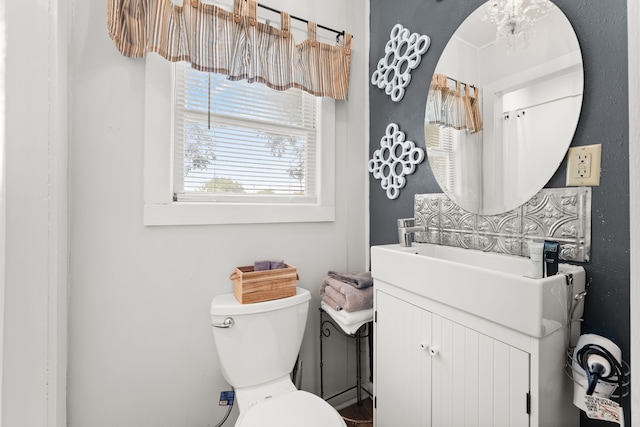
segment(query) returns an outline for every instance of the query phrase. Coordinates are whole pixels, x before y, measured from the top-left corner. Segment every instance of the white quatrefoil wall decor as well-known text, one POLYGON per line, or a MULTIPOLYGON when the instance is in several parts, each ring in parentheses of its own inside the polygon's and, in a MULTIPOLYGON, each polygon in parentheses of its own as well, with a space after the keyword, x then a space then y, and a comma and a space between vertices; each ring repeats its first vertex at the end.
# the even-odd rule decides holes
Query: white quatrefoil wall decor
POLYGON ((377 65, 377 69, 372 74, 371 82, 379 88, 384 89, 386 94, 389 95, 394 102, 400 101, 403 97, 405 92, 405 88, 410 83, 411 77, 411 71, 416 68, 420 63, 422 55, 426 52, 430 45, 430 37, 411 32, 400 24, 396 24, 392 29, 390 35, 390 39, 385 46, 385 53, 384 57, 380 59, 377 65))
POLYGON ((406 176, 413 173, 417 164, 421 163, 424 159, 425 155, 423 150, 415 145, 414 141, 405 141, 405 133, 399 130, 399 126, 395 123, 391 123, 387 126, 385 135, 380 142, 381 148, 375 151, 371 160, 369 160, 368 167, 369 172, 373 173, 374 178, 381 179, 381 185, 382 189, 386 190, 387 197, 392 200, 397 198, 400 193, 400 189, 404 187, 406 183, 406 176))

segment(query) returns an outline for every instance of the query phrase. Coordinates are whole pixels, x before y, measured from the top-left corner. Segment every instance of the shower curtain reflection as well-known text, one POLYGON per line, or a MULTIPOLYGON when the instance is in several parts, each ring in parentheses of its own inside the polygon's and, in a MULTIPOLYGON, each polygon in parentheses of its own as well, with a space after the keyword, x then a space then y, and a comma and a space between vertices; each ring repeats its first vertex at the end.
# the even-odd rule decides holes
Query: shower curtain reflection
POLYGON ((517 111, 505 114, 503 130, 504 155, 505 177, 503 180, 504 194, 506 198, 526 190, 526 183, 524 177, 529 175, 529 155, 528 148, 530 144, 528 140, 531 136, 529 122, 531 114, 528 115, 524 110, 517 110, 517 111))
MULTIPOLYGON (((579 94, 552 99, 509 111, 503 112, 502 129, 502 162, 503 168, 501 181, 503 192, 503 200, 510 200, 520 194, 532 185, 532 180, 541 173, 553 174, 555 165, 548 165, 545 159, 548 152, 553 152, 555 148, 563 139, 572 137, 562 126, 563 119, 571 111, 581 104, 583 95, 579 94), (544 168, 550 169, 545 172, 544 168)), ((513 104, 511 100, 504 105, 513 104)), ((505 101, 509 98, 505 94, 505 101)))

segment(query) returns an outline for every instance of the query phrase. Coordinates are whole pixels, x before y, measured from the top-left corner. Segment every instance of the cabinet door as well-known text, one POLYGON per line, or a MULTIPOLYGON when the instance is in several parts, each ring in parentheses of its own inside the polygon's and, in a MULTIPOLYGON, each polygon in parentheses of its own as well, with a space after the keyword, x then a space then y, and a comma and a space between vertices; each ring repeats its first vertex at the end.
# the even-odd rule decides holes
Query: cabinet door
POLYGON ((374 382, 376 394, 376 412, 375 427, 431 427, 431 357, 427 348, 431 341, 431 315, 426 311, 382 292, 376 292, 377 321, 375 325, 375 370, 374 382))
POLYGON ((512 427, 529 426, 529 416, 527 412, 527 394, 529 390, 529 354, 456 323, 432 314, 432 347, 438 351, 432 361, 432 425, 442 427, 467 427, 471 426, 484 427, 491 426, 500 427, 505 426, 512 427))

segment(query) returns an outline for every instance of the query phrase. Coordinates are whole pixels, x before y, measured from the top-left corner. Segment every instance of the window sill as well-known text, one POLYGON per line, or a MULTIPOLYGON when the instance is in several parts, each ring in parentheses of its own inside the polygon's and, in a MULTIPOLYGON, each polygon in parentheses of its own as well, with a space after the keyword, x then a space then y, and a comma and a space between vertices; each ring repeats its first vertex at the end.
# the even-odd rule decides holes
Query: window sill
POLYGON ((144 226, 180 225, 207 225, 240 224, 283 223, 316 222, 328 222, 335 221, 335 205, 302 205, 226 204, 172 202, 170 203, 144 203, 144 226))

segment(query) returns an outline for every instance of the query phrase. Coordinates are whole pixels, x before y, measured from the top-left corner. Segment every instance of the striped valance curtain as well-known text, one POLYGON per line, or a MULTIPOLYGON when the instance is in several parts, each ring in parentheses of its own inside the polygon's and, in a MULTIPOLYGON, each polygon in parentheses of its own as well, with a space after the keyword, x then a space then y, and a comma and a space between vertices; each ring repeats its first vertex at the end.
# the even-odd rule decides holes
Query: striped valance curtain
POLYGON ((481 94, 478 87, 452 79, 445 75, 441 74, 433 74, 428 96, 425 116, 427 124, 435 125, 456 130, 463 130, 472 134, 478 133, 483 130, 482 118, 480 108, 481 102, 480 98, 481 94), (455 86, 453 89, 449 85, 449 80, 452 80, 455 86), (470 93, 473 88, 473 95, 470 93))
POLYGON ((184 0, 184 6, 177 6, 170 0, 108 0, 108 31, 117 48, 123 55, 134 58, 144 57, 147 52, 155 52, 172 62, 188 61, 195 70, 225 74, 231 80, 244 80, 263 83, 277 91, 296 87, 317 96, 325 96, 337 99, 347 99, 352 35, 345 33, 339 46, 318 42, 316 36, 316 23, 308 22, 308 39, 296 45, 290 32, 290 14, 281 11, 280 29, 257 20, 255 0, 234 0, 234 12, 196 0, 184 0))

